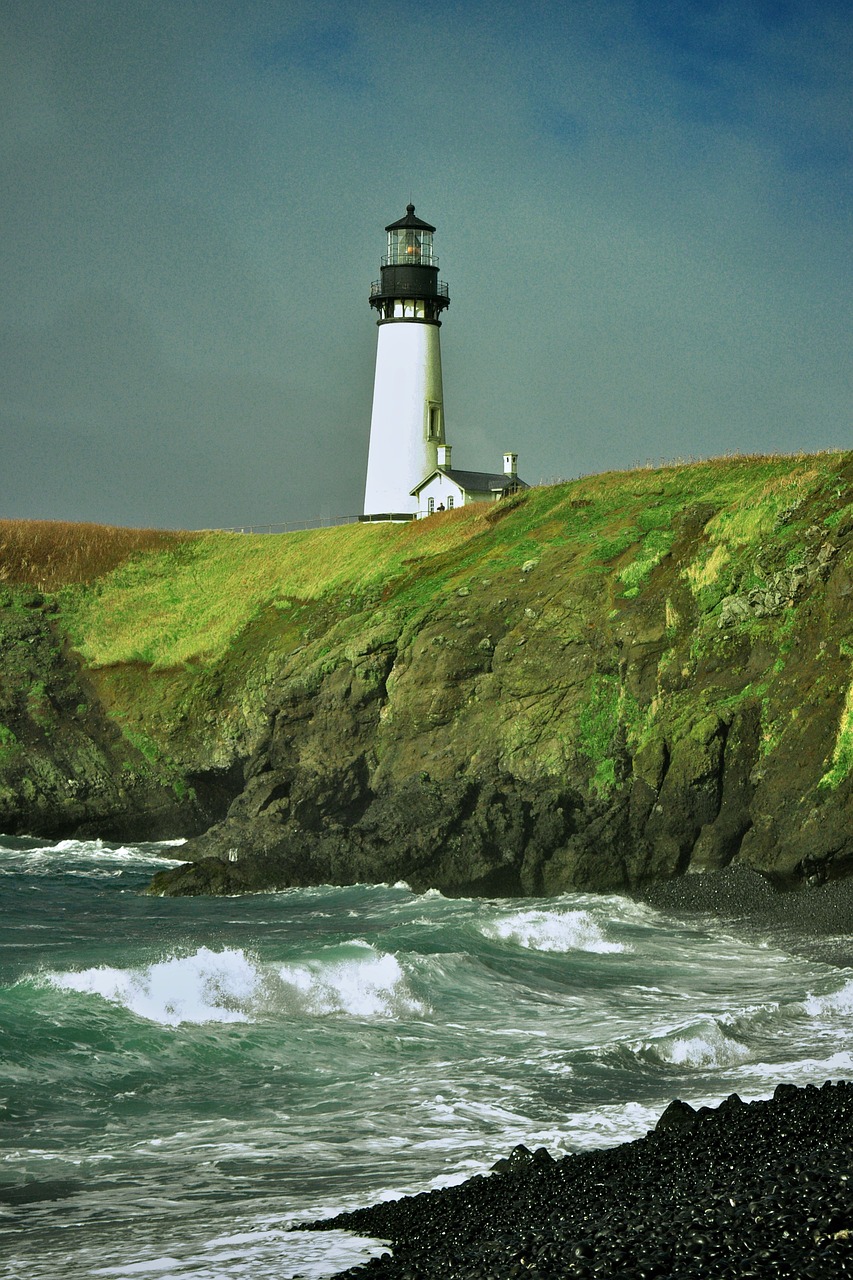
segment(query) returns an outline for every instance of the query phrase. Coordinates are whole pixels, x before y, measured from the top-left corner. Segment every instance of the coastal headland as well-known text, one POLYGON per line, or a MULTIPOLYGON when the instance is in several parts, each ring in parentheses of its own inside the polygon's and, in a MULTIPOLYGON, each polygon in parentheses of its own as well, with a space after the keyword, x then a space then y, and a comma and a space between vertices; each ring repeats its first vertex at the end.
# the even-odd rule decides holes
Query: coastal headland
POLYGON ((848 876, 853 866, 853 453, 734 458, 585 477, 402 525, 356 525, 272 537, 213 532, 175 533, 0 520, 0 830, 134 840, 186 835, 181 865, 156 875, 151 891, 168 894, 229 893, 329 882, 399 881, 452 894, 548 894, 571 890, 635 890, 691 872, 747 867, 780 888, 801 888, 848 876))

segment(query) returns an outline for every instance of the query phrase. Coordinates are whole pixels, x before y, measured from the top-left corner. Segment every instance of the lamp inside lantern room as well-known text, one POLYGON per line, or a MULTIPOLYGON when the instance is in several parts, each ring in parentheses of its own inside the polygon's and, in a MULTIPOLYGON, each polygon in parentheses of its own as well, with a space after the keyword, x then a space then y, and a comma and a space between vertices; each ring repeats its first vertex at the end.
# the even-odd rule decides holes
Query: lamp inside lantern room
POLYGON ((409 228, 394 228, 388 231, 388 265, 404 265, 417 264, 432 265, 432 235, 431 231, 409 228))

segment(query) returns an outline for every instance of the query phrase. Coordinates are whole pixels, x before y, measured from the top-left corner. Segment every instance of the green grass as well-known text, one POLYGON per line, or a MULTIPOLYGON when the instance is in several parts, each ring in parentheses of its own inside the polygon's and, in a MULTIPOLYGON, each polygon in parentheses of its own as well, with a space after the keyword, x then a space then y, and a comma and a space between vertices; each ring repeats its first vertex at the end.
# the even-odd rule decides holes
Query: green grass
POLYGON ((619 726, 619 715, 621 690, 618 678, 613 675, 596 675, 591 682, 588 699, 581 711, 578 727, 578 751, 589 759, 593 767, 591 782, 592 789, 600 795, 605 794, 615 786, 616 779, 615 772, 614 744, 619 726))
POLYGON ((17 737, 11 729, 0 723, 0 759, 4 756, 8 757, 18 750, 19 744, 17 737))
POLYGON ((653 570, 670 551, 674 538, 673 531, 665 529, 652 529, 644 538, 636 558, 618 574, 625 588, 623 595, 627 598, 633 598, 640 594, 640 589, 650 576, 653 570))
MULTIPOLYGON (((14 593, 51 580, 58 621, 94 675, 103 706, 141 757, 136 766, 176 779, 184 740, 207 741, 212 705, 217 707, 216 739, 225 753, 261 723, 270 689, 285 680, 291 692, 316 689, 326 673, 384 647, 396 647, 405 671, 407 647, 437 610, 449 629, 465 613, 494 616, 494 641, 503 630, 520 633, 503 685, 504 713, 493 726, 503 749, 561 772, 576 753, 589 762, 590 787, 602 798, 619 785, 623 742, 631 750, 655 731, 677 738, 712 710, 733 713, 744 699, 760 699, 767 747, 774 750, 789 722, 762 682, 784 678, 799 611, 772 620, 747 620, 721 632, 717 625, 720 599, 764 580, 754 570, 759 553, 773 571, 796 562, 816 523, 830 534, 838 514, 852 509, 853 454, 783 457, 735 458, 594 476, 527 491, 505 503, 474 506, 401 525, 356 525, 275 536, 214 532, 164 535, 81 526, 82 549, 74 550, 73 526, 62 526, 52 538, 40 523, 31 527, 36 543, 28 549, 23 525, 5 533, 14 550, 14 593), (615 674, 597 674, 590 685, 568 681, 556 705, 549 692, 552 671, 537 663, 537 636, 553 625, 567 646, 579 643, 603 672, 616 672, 622 645, 657 644, 664 628, 667 648, 657 656, 657 692, 638 707, 615 674), (768 670, 740 673, 730 668, 733 637, 765 640, 768 670), (714 688, 697 689, 690 684, 692 667, 711 658, 714 688)), ((853 733, 846 716, 825 785, 835 785, 851 766, 853 733)), ((29 689, 28 710, 48 733, 55 714, 45 689, 29 689)), ((16 749, 0 735, 0 750, 16 749)))
POLYGON ((853 504, 850 504, 832 511, 825 517, 823 522, 826 527, 830 529, 834 529, 845 519, 853 519, 853 504))
POLYGON ((632 560, 618 571, 625 595, 637 595, 671 545, 674 524, 684 510, 697 502, 711 503, 715 513, 707 525, 702 564, 684 567, 697 592, 711 591, 711 608, 719 597, 718 578, 734 557, 770 532, 779 513, 835 477, 844 454, 782 458, 736 459, 597 476, 529 491, 507 511, 485 504, 402 525, 357 525, 274 536, 204 532, 135 552, 92 582, 77 582, 59 591, 63 620, 85 660, 95 668, 137 661, 157 670, 215 662, 269 609, 283 621, 326 601, 335 602, 338 615, 372 611, 378 621, 394 607, 403 625, 455 586, 513 569, 558 547, 570 549, 579 580, 638 548, 632 560))
POLYGON ((853 683, 847 691, 832 759, 831 766, 820 780, 820 787, 835 789, 853 770, 853 683))

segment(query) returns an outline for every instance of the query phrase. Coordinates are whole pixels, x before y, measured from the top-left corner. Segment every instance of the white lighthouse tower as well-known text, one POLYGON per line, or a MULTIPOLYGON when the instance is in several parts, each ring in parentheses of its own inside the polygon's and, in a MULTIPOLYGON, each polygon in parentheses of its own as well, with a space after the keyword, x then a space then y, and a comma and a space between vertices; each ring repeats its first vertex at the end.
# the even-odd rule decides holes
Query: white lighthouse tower
POLYGON ((370 305, 377 310, 379 327, 364 511, 365 519, 409 519, 417 512, 417 499, 411 492, 438 464, 438 446, 445 444, 445 431, 439 332, 441 312, 450 305, 447 285, 438 279, 438 261, 433 252, 434 227, 415 216, 415 206, 409 203, 404 217, 387 226, 387 250, 381 264, 381 278, 371 284, 370 305))

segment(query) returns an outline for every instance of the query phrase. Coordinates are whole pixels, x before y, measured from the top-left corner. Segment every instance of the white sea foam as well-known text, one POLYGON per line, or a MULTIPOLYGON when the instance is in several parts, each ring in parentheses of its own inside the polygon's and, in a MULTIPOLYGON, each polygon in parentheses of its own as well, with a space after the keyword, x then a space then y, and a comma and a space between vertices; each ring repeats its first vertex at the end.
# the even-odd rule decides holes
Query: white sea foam
POLYGON ((41 848, 38 852, 46 854, 57 853, 101 861, 144 862, 162 856, 156 851, 179 847, 186 843, 186 839, 179 838, 158 842, 150 842, 135 846, 112 846, 100 841, 82 841, 70 839, 61 841, 54 845, 41 848))
POLYGON ((253 1021, 259 1017, 342 1014, 366 1018, 419 1015, 425 1007, 410 994, 401 966, 394 956, 377 952, 366 943, 354 943, 331 959, 317 958, 293 965, 263 965, 239 947, 215 951, 202 947, 190 955, 169 958, 138 968, 125 969, 103 966, 70 973, 48 973, 43 980, 56 989, 97 996, 126 1008, 136 1015, 164 1025, 217 1022, 226 1023, 253 1021))
POLYGON ((643 1043, 637 1050, 640 1056, 676 1066, 697 1069, 729 1067, 744 1063, 751 1055, 747 1047, 739 1041, 725 1034, 716 1021, 710 1021, 701 1025, 677 1030, 643 1043))
POLYGON ((821 1084, 828 1079, 850 1078, 853 1068, 853 1052, 842 1050, 824 1057, 806 1056, 798 1060, 768 1063, 764 1061, 746 1065, 741 1069, 743 1075, 758 1078, 766 1081, 766 1089, 771 1090, 780 1079, 800 1085, 811 1083, 821 1084))
POLYGON ((362 1262, 387 1250, 389 1246, 380 1241, 359 1237, 343 1231, 311 1232, 262 1226, 215 1238, 178 1256, 164 1255, 95 1268, 91 1274, 104 1277, 151 1276, 161 1280, 176 1280, 191 1276, 195 1280, 223 1280, 227 1277, 256 1280, 260 1277, 279 1277, 285 1274, 305 1280, 317 1280, 362 1262))
POLYGON ((819 1019, 829 1016, 834 1019, 838 1015, 848 1015, 853 1014, 853 980, 849 980, 837 991, 820 996, 810 995, 803 1002, 804 1010, 812 1017, 819 1019))
POLYGON ((531 909, 511 913, 499 919, 481 924, 480 929, 484 936, 510 942, 528 949, 551 952, 581 951, 602 954, 623 952, 627 949, 624 944, 608 940, 600 925, 589 911, 583 910, 548 910, 531 909))
POLYGON ((616 1145, 645 1135, 648 1130, 654 1126, 663 1108, 631 1103, 606 1104, 585 1110, 569 1113, 565 1118, 565 1137, 561 1146, 568 1151, 616 1145))
POLYGON ((202 947, 192 955, 171 958, 136 969, 123 969, 103 966, 74 973, 46 974, 46 981, 55 988, 94 995, 123 1006, 138 1016, 166 1025, 193 1023, 246 1021, 260 984, 259 969, 242 950, 229 948, 218 952, 202 947))
POLYGON ((424 1012, 424 1005, 414 998, 408 988, 402 968, 394 955, 378 952, 367 943, 354 943, 347 948, 348 955, 335 960, 316 959, 301 963, 280 966, 277 972, 281 981, 294 995, 301 1012, 316 1015, 341 1013, 368 1018, 419 1015, 424 1012))
POLYGON ((101 840, 89 842, 72 839, 65 839, 58 842, 54 845, 44 847, 44 852, 84 853, 88 856, 94 856, 106 848, 101 840))
POLYGON ((62 840, 54 844, 38 845, 28 848, 4 848, 0 836, 0 872, 35 875, 54 875, 58 872, 79 876, 103 876, 106 868, 118 868, 109 874, 118 874, 131 867, 174 865, 175 859, 166 852, 185 843, 183 839, 147 843, 139 846, 113 846, 100 841, 62 840))
POLYGON ((564 894, 556 901, 563 901, 575 908, 593 909, 597 914, 608 913, 612 919, 644 926, 658 926, 664 922, 666 918, 661 912, 647 904, 618 894, 603 895, 593 894, 575 894, 564 894))

